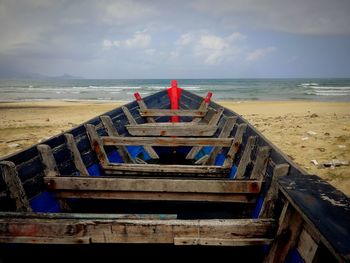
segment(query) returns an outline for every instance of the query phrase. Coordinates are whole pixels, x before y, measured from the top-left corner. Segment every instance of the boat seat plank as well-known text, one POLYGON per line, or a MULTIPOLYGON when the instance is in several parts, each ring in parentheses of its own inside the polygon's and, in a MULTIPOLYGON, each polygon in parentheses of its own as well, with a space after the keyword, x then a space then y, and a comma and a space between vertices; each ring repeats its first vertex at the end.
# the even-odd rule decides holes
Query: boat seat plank
POLYGON ((189 137, 185 138, 178 137, 174 138, 162 137, 125 137, 105 136, 101 138, 104 145, 116 145, 120 146, 133 145, 140 145, 145 146, 143 145, 158 146, 190 146, 194 145, 199 146, 197 145, 204 146, 216 146, 229 147, 232 142, 232 138, 193 138, 189 137))
POLYGON ((185 110, 161 109, 141 109, 141 106, 139 112, 142 117, 157 116, 161 117, 164 116, 180 116, 199 117, 204 117, 207 111, 193 110, 185 110))
POLYGON ((238 203, 247 203, 252 204, 256 203, 257 195, 253 194, 210 193, 184 193, 162 192, 150 192, 128 191, 92 191, 86 190, 82 191, 68 190, 55 190, 54 193, 57 198, 69 198, 88 199, 92 199, 121 200, 126 200, 169 201, 204 202, 238 203))
POLYGON ((148 164, 133 164, 115 163, 111 163, 106 165, 103 165, 103 169, 108 173, 119 174, 126 174, 134 172, 140 174, 154 173, 169 174, 177 175, 186 174, 199 174, 210 175, 214 177, 222 175, 228 175, 230 171, 230 168, 219 166, 211 166, 189 165, 170 165, 148 164))
POLYGON ((12 238, 12 242, 21 243, 34 243, 32 242, 59 244, 65 243, 70 244, 74 243, 78 244, 87 242, 92 243, 126 243, 169 244, 178 243, 177 238, 188 239, 193 238, 207 240, 214 245, 221 245, 214 240, 220 240, 228 245, 235 245, 234 240, 243 240, 238 244, 249 246, 255 243, 248 240, 259 239, 271 239, 276 229, 276 224, 275 220, 269 219, 232 219, 218 220, 214 219, 192 220, 186 220, 174 219, 170 220, 142 219, 98 219, 94 220, 84 219, 38 219, 29 221, 22 218, 10 219, 0 219, 0 229, 3 229, 0 235, 0 240, 12 238))
POLYGON ((31 212, 32 210, 31 208, 22 183, 18 175, 15 164, 13 162, 7 161, 1 161, 0 163, 0 167, 1 173, 3 180, 5 183, 9 192, 11 198, 14 199, 16 207, 16 211, 19 212, 31 212))
POLYGON ((185 123, 170 123, 148 123, 132 125, 133 124, 125 125, 129 133, 134 136, 180 136, 189 137, 198 136, 196 137, 205 136, 213 136, 216 131, 218 127, 214 125, 201 124, 189 122, 185 123))

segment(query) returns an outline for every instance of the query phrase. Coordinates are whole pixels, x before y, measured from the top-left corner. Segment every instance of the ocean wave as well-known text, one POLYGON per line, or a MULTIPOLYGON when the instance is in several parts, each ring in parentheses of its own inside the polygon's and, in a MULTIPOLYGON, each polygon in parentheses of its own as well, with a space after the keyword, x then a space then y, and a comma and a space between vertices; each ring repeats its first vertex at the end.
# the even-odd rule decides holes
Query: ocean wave
POLYGON ((350 90, 349 92, 339 91, 337 92, 333 91, 313 91, 304 93, 305 95, 309 95, 324 96, 350 96, 350 90))
POLYGON ((303 83, 298 86, 300 86, 304 87, 317 86, 320 84, 316 83, 310 82, 312 83, 303 83))
POLYGON ((317 90, 350 90, 350 86, 337 86, 339 87, 331 86, 318 86, 316 87, 312 86, 314 87, 309 87, 309 88, 317 90))

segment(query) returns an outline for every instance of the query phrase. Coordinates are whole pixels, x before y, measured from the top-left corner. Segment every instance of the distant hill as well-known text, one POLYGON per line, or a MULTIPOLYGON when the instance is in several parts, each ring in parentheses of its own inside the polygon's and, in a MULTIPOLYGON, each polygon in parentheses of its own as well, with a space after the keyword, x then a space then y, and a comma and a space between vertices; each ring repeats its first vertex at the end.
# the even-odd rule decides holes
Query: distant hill
POLYGON ((58 76, 49 76, 37 73, 30 73, 14 71, 4 70, 0 70, 0 79, 83 79, 82 77, 76 76, 71 75, 66 73, 62 75, 58 76))

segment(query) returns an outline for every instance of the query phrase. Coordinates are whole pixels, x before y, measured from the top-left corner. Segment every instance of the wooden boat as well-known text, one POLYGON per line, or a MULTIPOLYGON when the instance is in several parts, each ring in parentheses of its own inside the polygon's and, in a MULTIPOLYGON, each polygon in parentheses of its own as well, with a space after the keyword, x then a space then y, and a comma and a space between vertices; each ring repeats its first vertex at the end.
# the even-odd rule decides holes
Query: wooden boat
POLYGON ((153 260, 178 259, 194 255, 199 259, 215 259, 229 257, 237 261, 256 262, 350 262, 350 199, 314 174, 310 175, 295 164, 238 114, 183 89, 179 110, 170 110, 170 100, 165 90, 111 111, 75 128, 41 143, 2 159, 0 163, 0 258, 5 261, 21 257, 19 251, 31 256, 47 254, 59 258, 68 253, 79 251, 79 258, 85 260, 94 255, 126 256, 130 259, 140 257, 153 260), (169 123, 169 116, 181 116, 181 123, 169 123))

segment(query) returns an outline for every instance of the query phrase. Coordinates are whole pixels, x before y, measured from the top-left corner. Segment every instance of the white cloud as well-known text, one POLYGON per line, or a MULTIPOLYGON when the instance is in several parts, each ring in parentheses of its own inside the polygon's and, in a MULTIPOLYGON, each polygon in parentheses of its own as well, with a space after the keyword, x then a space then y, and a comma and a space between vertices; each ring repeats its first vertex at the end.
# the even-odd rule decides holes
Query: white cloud
POLYGON ((124 24, 128 24, 140 21, 152 17, 156 14, 155 5, 151 5, 141 1, 124 0, 120 0, 114 1, 105 0, 98 3, 99 6, 102 11, 100 15, 103 22, 114 25, 115 24, 119 25, 124 24))
POLYGON ((193 34, 189 32, 188 33, 182 34, 178 40, 176 42, 177 45, 184 46, 190 44, 193 40, 193 34))
MULTIPOLYGON (((231 36, 234 35, 230 35, 226 37, 222 37, 211 34, 203 34, 198 37, 199 40, 195 43, 194 48, 195 54, 200 57, 204 59, 204 63, 210 65, 216 65, 226 60, 230 60, 234 56, 238 54, 241 50, 241 48, 233 43, 235 39, 239 39, 231 36)), ((233 33, 237 36, 243 36, 242 34, 238 33, 233 33)))
POLYGON ((246 61, 255 61, 265 56, 270 53, 275 51, 277 49, 274 47, 269 47, 265 48, 260 48, 253 51, 247 54, 246 59, 246 61))
POLYGON ((132 49, 135 48, 135 49, 140 48, 145 48, 149 46, 151 42, 151 35, 147 34, 148 33, 138 31, 134 33, 134 34, 131 38, 123 40, 111 40, 105 39, 103 42, 103 47, 107 49, 109 49, 113 47, 123 47, 132 49))
POLYGON ((201 14, 205 15, 210 19, 217 19, 224 21, 224 25, 232 25, 235 27, 250 27, 254 29, 264 29, 276 31, 300 34, 321 35, 346 34, 350 34, 350 18, 349 14, 350 6, 350 1, 346 0, 283 0, 285 1, 277 0, 216 0, 214 5, 212 0, 196 0, 191 2, 192 8, 201 14))

